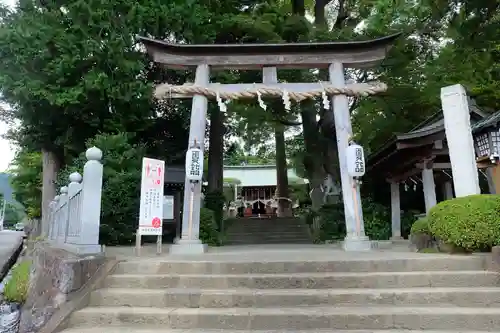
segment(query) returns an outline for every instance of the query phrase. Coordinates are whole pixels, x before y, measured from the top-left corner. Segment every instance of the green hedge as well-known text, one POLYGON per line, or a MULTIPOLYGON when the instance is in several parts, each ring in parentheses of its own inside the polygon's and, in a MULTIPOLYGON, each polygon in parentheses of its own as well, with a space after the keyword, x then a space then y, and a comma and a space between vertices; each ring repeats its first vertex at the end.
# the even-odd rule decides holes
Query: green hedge
POLYGON ((415 221, 411 227, 411 234, 431 234, 429 227, 429 221, 427 217, 423 217, 415 221))
MULTIPOLYGON (((321 230, 316 241, 320 242, 328 240, 340 240, 344 238, 346 234, 345 224, 344 207, 342 202, 325 205, 316 212, 310 211, 303 214, 307 224, 311 225, 315 217, 319 218, 321 230)), ((380 204, 368 198, 364 198, 362 201, 364 223, 366 235, 373 240, 388 240, 391 236, 391 212, 390 208, 380 204)), ((405 212, 402 216, 401 220, 402 236, 409 236, 410 228, 415 218, 413 212, 405 212)))
POLYGON ((199 237, 203 244, 207 244, 211 246, 220 246, 221 242, 220 235, 217 229, 217 224, 214 217, 214 212, 207 208, 201 208, 200 213, 200 224, 199 237))
POLYGON ((441 202, 430 210, 428 217, 429 221, 429 228, 432 234, 444 243, 458 247, 468 252, 479 251, 488 251, 491 247, 500 244, 500 195, 474 195, 470 196, 457 198, 441 202))

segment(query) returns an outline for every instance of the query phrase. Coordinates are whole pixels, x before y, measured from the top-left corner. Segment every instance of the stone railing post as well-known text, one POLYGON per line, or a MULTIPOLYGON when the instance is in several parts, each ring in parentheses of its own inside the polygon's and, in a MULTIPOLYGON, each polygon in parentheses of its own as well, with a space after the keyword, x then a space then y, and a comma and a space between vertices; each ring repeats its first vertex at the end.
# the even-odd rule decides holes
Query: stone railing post
POLYGON ((64 243, 65 239, 67 223, 69 219, 68 204, 68 187, 64 186, 60 190, 59 209, 58 213, 59 217, 59 223, 57 241, 59 243, 64 243))
POLYGON ((91 147, 86 152, 87 161, 83 169, 82 198, 80 212, 81 216, 80 221, 80 235, 78 240, 77 249, 78 253, 84 254, 97 253, 101 252, 101 248, 99 244, 99 237, 101 206, 102 188, 103 176, 103 166, 100 161, 102 158, 102 151, 96 147, 91 147))
POLYGON ((65 222, 62 208, 61 208, 64 203, 68 201, 67 191, 67 187, 63 193, 63 188, 61 187, 59 191, 59 195, 55 197, 57 197, 56 214, 57 226, 56 239, 56 243, 60 243, 64 242, 64 234, 63 227, 65 222))
POLYGON ((54 197, 53 204, 54 202, 53 209, 54 209, 53 212, 52 216, 53 222, 53 229, 52 240, 56 242, 59 230, 59 215, 57 214, 57 210, 59 203, 59 195, 57 195, 54 197))
POLYGON ((65 243, 72 243, 72 239, 67 239, 73 237, 76 229, 77 231, 81 223, 81 208, 79 204, 78 197, 74 197, 81 191, 81 186, 82 176, 77 172, 73 172, 75 173, 70 174, 69 179, 70 182, 68 186, 68 215, 69 217, 67 223, 65 235, 65 243))
POLYGON ((52 240, 53 238, 54 233, 56 229, 55 222, 55 217, 54 212, 56 203, 54 199, 49 203, 49 213, 50 211, 49 220, 49 232, 47 236, 48 240, 52 240))

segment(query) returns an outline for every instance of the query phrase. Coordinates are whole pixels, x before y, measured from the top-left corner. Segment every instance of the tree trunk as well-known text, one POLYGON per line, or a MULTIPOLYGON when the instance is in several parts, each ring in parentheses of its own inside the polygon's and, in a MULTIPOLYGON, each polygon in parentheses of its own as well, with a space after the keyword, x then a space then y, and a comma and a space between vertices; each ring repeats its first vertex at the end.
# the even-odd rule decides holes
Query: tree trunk
POLYGON ((209 150, 208 163, 208 174, 207 178, 208 184, 208 191, 211 192, 216 191, 223 192, 223 152, 224 130, 224 115, 218 108, 214 108, 210 114, 209 150))
POLYGON ((318 160, 318 156, 321 160, 322 152, 321 143, 319 139, 319 135, 317 126, 315 105, 306 105, 305 101, 301 111, 301 112, 305 150, 306 151, 306 155, 304 159, 304 165, 312 192, 310 193, 312 204, 312 208, 315 212, 320 209, 323 203, 323 196, 321 190, 321 186, 323 181, 326 176, 322 163, 318 160))
MULTIPOLYGON (((284 133, 284 129, 282 125, 276 123, 275 128, 276 159, 277 181, 277 194, 278 198, 289 198, 288 177, 288 170, 286 158, 286 150, 284 133)), ((291 202, 287 200, 282 199, 278 199, 278 213, 277 211, 279 217, 288 217, 292 216, 292 211, 291 202)))
POLYGON ((303 0, 292 0, 292 13, 296 15, 305 16, 305 1, 303 0))
POLYGON ((54 198, 57 194, 56 183, 57 178, 57 174, 60 168, 60 164, 55 153, 44 149, 42 149, 42 167, 43 165, 42 174, 42 216, 40 229, 39 234, 43 236, 48 236, 50 223, 50 209, 49 204, 54 198))
POLYGON ((325 7, 328 2, 324 0, 315 0, 314 13, 314 22, 316 27, 325 26, 326 26, 325 7))
MULTIPOLYGON (((312 211, 317 213, 322 206, 324 194, 321 187, 326 176, 325 171, 321 162, 322 152, 321 143, 319 139, 318 125, 316 119, 316 112, 314 102, 308 102, 310 103, 305 103, 301 109, 301 114, 303 125, 303 132, 306 155, 304 159, 304 165, 310 185, 310 196, 312 204, 312 211), (320 161, 317 160, 319 156, 320 161)), ((321 228, 320 222, 318 218, 315 218, 312 227, 312 233, 315 238, 321 228)))

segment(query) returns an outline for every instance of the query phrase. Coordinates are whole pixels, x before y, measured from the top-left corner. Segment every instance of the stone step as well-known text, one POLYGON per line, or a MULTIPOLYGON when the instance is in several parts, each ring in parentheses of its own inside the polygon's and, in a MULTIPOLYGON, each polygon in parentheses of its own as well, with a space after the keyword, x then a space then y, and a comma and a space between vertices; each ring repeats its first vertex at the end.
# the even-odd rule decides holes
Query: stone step
POLYGON ((95 290, 91 295, 90 306, 170 307, 201 308, 249 308, 307 306, 374 306, 378 305, 403 306, 435 306, 480 307, 500 307, 500 288, 494 288, 420 288, 398 289, 359 289, 355 288, 345 289, 289 289, 275 290, 263 289, 259 290, 249 289, 204 290, 187 288, 175 289, 120 289, 116 288, 95 290))
POLYGON ((251 239, 253 238, 247 239, 233 239, 228 237, 225 243, 227 245, 255 245, 278 244, 312 244, 312 241, 310 239, 302 238, 295 238, 281 239, 277 238, 271 239, 251 239))
POLYGON ((271 227, 290 228, 305 228, 308 226, 300 221, 296 221, 284 223, 280 222, 281 223, 277 223, 273 221, 261 221, 263 222, 259 222, 237 223, 231 223, 228 227, 229 229, 234 228, 238 228, 266 227, 273 228, 271 227))
MULTIPOLYGON (((272 273, 286 273, 325 272, 403 272, 420 271, 483 270, 484 260, 482 256, 451 256, 439 254, 428 254, 417 257, 406 259, 397 258, 382 260, 374 258, 343 260, 324 260, 304 259, 295 261, 276 261, 253 259, 249 261, 173 261, 161 260, 149 261, 133 260, 119 263, 116 268, 115 273, 144 274, 157 274, 174 272, 178 274, 209 274, 213 273, 222 274, 272 273)), ((295 255, 307 255, 306 252, 295 255)), ((266 257, 272 258, 272 253, 266 257)), ((295 256, 292 254, 290 260, 295 256)))
POLYGON ((294 232, 306 232, 309 230, 308 229, 302 226, 296 226, 290 227, 286 226, 280 227, 282 226, 276 226, 272 227, 262 226, 242 227, 238 226, 238 227, 233 228, 229 228, 228 227, 227 232, 231 233, 246 232, 271 232, 278 231, 286 233, 289 232, 293 233, 294 232))
POLYGON ((153 327, 144 327, 142 324, 141 327, 125 326, 111 326, 95 328, 93 327, 79 327, 67 329, 62 332, 67 333, 95 333, 99 331, 103 331, 107 333, 333 333, 412 333, 484 333, 484 331, 458 330, 446 331, 442 330, 438 331, 432 330, 433 331, 427 330, 423 331, 419 330, 350 330, 333 330, 329 329, 307 330, 264 330, 224 330, 196 329, 192 330, 155 328, 153 327))
POLYGON ((403 288, 426 287, 455 287, 459 288, 472 287, 494 287, 498 285, 499 275, 493 272, 479 271, 434 271, 424 272, 420 271, 410 272, 332 273, 296 273, 292 275, 288 273, 278 274, 248 274, 244 275, 236 274, 170 274, 166 270, 164 274, 150 274, 146 272, 135 274, 115 274, 108 276, 105 282, 105 287, 112 288, 144 288, 151 289, 174 288, 194 288, 213 289, 236 288, 265 289, 320 289, 343 288, 403 288))
POLYGON ((387 306, 365 307, 329 307, 259 308, 161 308, 139 307, 88 307, 73 313, 69 320, 69 326, 76 326, 99 327, 100 332, 105 325, 138 325, 145 324, 164 329, 172 328, 177 329, 206 329, 257 330, 301 330, 320 329, 343 330, 347 329, 370 330, 398 329, 413 330, 464 330, 497 331, 500 326, 500 308, 433 307, 393 307, 387 306))
POLYGON ((237 233, 273 233, 277 233, 279 232, 284 233, 288 233, 309 232, 308 229, 301 226, 295 227, 269 227, 265 226, 259 227, 256 226, 252 227, 246 227, 228 228, 226 232, 230 234, 237 233))
POLYGON ((308 232, 305 230, 298 230, 293 232, 289 231, 285 232, 270 232, 266 231, 258 232, 250 232, 244 231, 232 232, 228 232, 227 235, 233 237, 255 237, 260 236, 273 238, 274 237, 295 237, 299 236, 308 235, 308 232))

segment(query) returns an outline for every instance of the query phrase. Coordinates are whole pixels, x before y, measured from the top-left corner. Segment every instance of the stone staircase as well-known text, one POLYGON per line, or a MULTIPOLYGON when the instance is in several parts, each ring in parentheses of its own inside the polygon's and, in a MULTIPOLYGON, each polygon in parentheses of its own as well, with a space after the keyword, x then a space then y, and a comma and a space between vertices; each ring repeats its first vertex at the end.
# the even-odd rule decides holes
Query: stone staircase
POLYGON ((227 237, 226 244, 231 245, 266 244, 311 244, 312 242, 307 225, 299 218, 279 218, 275 217, 269 218, 250 218, 246 217, 233 220, 227 229, 227 237))
POLYGON ((304 333, 332 332, 337 333, 408 333, 487 332, 500 331, 500 298, 499 277, 497 273, 484 271, 482 257, 426 254, 410 259, 392 258, 387 254, 380 252, 386 259, 363 258, 363 254, 355 254, 353 260, 305 260, 264 262, 265 258, 246 261, 220 261, 203 259, 199 261, 179 260, 164 261, 157 259, 121 262, 102 287, 91 294, 89 306, 71 314, 65 333, 94 333, 98 332, 117 333, 208 333, 212 332, 227 333, 283 333, 287 332, 304 333))

